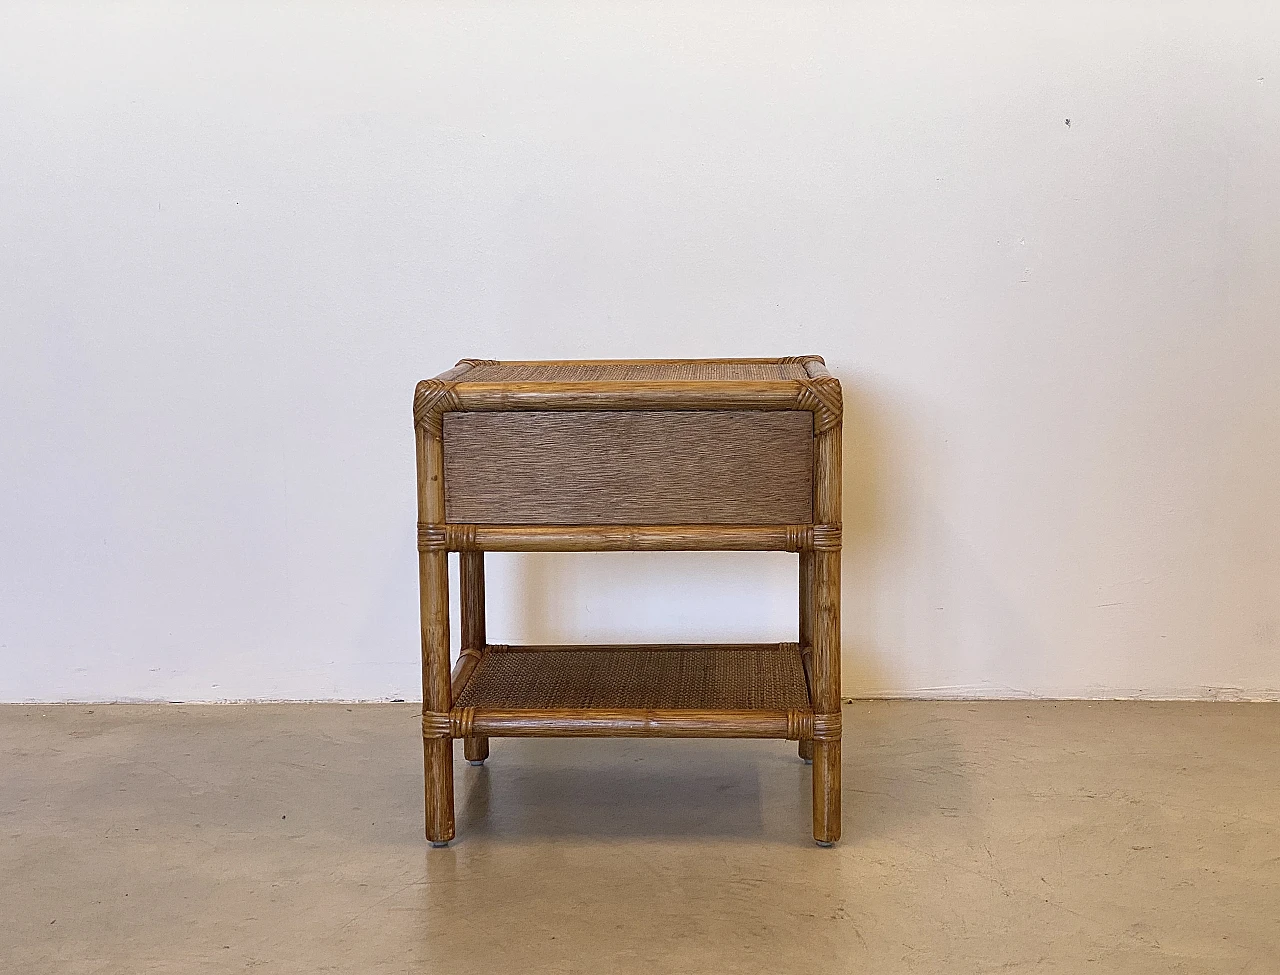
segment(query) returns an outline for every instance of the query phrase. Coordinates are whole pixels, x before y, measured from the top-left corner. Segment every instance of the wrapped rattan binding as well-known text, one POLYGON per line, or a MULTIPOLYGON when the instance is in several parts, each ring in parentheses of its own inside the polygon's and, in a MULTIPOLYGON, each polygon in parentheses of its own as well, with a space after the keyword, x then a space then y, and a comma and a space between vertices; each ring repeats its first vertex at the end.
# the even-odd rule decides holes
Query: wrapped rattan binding
POLYGON ((561 551, 784 551, 792 552, 838 551, 842 545, 840 524, 712 526, 676 525, 492 525, 419 523, 417 530, 419 551, 510 551, 514 552, 561 551))

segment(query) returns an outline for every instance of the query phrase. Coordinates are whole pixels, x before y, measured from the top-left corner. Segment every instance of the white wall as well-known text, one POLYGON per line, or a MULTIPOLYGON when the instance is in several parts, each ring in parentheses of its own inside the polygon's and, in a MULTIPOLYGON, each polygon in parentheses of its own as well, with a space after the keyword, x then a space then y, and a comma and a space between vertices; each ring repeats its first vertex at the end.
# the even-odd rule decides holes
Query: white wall
MULTIPOLYGON (((198 3, 0 5, 0 699, 413 698, 418 692, 411 396, 414 383, 466 355, 496 358, 822 354, 846 385, 845 684, 846 694, 1280 696, 1280 5, 1270 2, 888 0, 852 3, 198 3)), ((793 631, 793 556, 491 556, 492 633, 505 640, 787 638, 793 631)))

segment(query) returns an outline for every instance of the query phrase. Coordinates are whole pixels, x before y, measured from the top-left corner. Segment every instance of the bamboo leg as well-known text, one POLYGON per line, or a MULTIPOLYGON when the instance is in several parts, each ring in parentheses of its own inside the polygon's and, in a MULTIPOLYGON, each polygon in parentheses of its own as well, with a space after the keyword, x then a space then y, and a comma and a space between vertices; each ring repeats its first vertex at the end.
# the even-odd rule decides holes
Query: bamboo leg
MULTIPOLYGON (((812 646, 812 634, 813 596, 812 586, 813 566, 813 553, 805 551, 799 554, 799 645, 803 648, 812 646)), ((800 740, 798 744, 798 756, 807 764, 813 764, 813 740, 800 740)))
MULTIPOLYGON (((813 610, 812 624, 811 695, 815 714, 838 714, 841 707, 840 686, 840 549, 814 551, 812 572, 813 610)), ((841 831, 841 741, 837 738, 814 741, 813 788, 813 836, 818 845, 829 846, 840 838, 841 831)), ((838 424, 815 437, 815 516, 818 523, 839 524, 841 509, 841 426, 838 424)))
POLYGON ((446 847, 455 835, 453 796, 453 742, 451 738, 424 739, 424 762, 426 810, 426 836, 433 847, 446 847))
POLYGON ((489 755, 489 740, 487 736, 477 735, 464 737, 464 756, 471 766, 482 766, 489 755))
MULTIPOLYGON (((420 553, 420 569, 422 617, 424 712, 448 713, 451 707, 451 697, 448 646, 448 592, 447 553, 442 551, 420 553)), ((453 800, 453 750, 451 738, 429 738, 424 736, 424 752, 426 835, 433 845, 446 845, 455 835, 453 800)))
MULTIPOLYGON (((445 550, 419 551, 423 714, 448 714, 452 707, 449 642, 448 554, 445 550)), ((433 846, 445 846, 455 835, 453 784, 453 743, 451 737, 427 737, 424 720, 425 835, 433 846)), ((439 416, 415 420, 418 485, 418 510, 420 523, 437 524, 444 522, 443 445, 439 416)))
POLYGON ((841 741, 814 741, 813 784, 813 834, 815 842, 821 846, 830 846, 841 837, 841 741))
MULTIPOLYGON (((481 650, 486 646, 485 615, 484 560, 483 552, 465 551, 460 554, 461 634, 463 647, 481 650)), ((474 735, 464 738, 464 757, 473 766, 482 766, 489 754, 489 742, 486 736, 474 735)))
MULTIPOLYGON (((839 680, 839 595, 840 573, 839 552, 823 552, 815 554, 815 591, 816 601, 814 654, 811 668, 814 686, 814 710, 819 713, 832 713, 840 711, 839 680)), ((829 845, 840 838, 841 826, 840 799, 840 740, 813 741, 813 833, 815 841, 822 845, 829 845)))

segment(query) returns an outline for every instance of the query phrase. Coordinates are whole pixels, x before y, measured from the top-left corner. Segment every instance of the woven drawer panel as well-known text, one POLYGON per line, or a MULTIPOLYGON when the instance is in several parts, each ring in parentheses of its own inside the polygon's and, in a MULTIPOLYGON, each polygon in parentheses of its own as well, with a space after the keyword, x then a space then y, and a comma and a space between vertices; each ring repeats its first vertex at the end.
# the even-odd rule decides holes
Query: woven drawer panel
POLYGON ((446 413, 443 421, 446 521, 461 524, 808 524, 812 519, 813 451, 812 414, 801 411, 636 412, 568 412, 446 413))

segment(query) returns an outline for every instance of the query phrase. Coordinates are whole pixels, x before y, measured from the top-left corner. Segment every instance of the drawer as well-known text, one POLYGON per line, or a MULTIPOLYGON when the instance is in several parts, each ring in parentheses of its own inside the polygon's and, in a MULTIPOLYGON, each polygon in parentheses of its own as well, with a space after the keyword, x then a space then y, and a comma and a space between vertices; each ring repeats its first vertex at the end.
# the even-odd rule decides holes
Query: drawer
POLYGON ((804 525, 813 521, 813 413, 799 410, 765 411, 741 410, 689 412, 450 412, 443 415, 445 517, 451 524, 545 525, 804 525))

